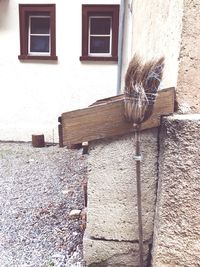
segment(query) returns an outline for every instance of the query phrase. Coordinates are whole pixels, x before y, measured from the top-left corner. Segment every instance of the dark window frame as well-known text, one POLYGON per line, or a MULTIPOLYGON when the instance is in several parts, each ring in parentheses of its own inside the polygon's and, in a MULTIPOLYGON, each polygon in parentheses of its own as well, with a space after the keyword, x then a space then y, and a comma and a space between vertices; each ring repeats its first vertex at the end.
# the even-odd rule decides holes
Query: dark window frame
POLYGON ((56 8, 55 4, 19 4, 19 15, 20 37, 20 55, 17 57, 21 60, 37 59, 40 60, 57 60, 56 51, 56 25, 55 18, 56 8), (28 40, 29 16, 34 15, 39 15, 37 16, 48 14, 50 17, 50 25, 51 39, 50 37, 51 46, 50 55, 29 55, 28 52, 28 40))
POLYGON ((80 56, 80 61, 118 61, 118 43, 119 21, 119 5, 91 5, 86 4, 82 5, 82 56, 80 56), (98 15, 102 16, 107 15, 111 15, 112 17, 112 41, 111 52, 111 56, 93 56, 89 55, 88 50, 89 22, 89 17, 94 15, 98 15))

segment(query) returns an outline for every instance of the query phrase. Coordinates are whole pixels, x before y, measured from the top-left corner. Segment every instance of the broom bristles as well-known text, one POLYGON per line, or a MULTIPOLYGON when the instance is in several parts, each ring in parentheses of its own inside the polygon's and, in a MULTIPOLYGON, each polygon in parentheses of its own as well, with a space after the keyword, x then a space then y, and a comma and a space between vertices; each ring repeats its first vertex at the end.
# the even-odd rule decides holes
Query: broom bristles
POLYGON ((160 83, 162 79, 164 64, 164 56, 157 61, 152 61, 148 63, 145 64, 143 70, 146 71, 145 76, 144 73, 142 79, 143 81, 143 85, 146 93, 158 92, 157 91, 160 85, 160 83), (146 69, 146 65, 148 65, 149 64, 147 71, 146 69))
POLYGON ((125 118, 129 121, 133 122, 135 124, 139 124, 144 121, 148 119, 151 115, 153 110, 153 105, 155 101, 156 95, 162 78, 164 63, 164 56, 158 60, 152 60, 142 65, 142 61, 136 54, 131 61, 127 70, 125 78, 124 102, 125 114, 125 118))
POLYGON ((131 93, 131 89, 135 84, 140 82, 140 80, 141 68, 142 64, 141 60, 136 54, 131 61, 129 65, 128 69, 126 73, 125 80, 125 88, 128 90, 127 93, 131 93))

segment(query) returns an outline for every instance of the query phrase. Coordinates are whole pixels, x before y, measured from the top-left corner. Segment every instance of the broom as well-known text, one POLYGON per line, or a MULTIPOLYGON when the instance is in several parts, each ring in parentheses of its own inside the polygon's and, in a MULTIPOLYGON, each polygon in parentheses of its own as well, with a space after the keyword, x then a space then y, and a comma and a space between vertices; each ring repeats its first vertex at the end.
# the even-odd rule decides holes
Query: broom
POLYGON ((162 77, 164 65, 164 59, 163 57, 158 60, 152 60, 143 64, 141 60, 136 54, 131 61, 127 70, 125 78, 124 101, 124 105, 125 119, 130 122, 132 122, 135 131, 136 149, 136 153, 135 157, 136 165, 137 192, 138 219, 139 237, 139 249, 140 267, 143 267, 143 237, 142 216, 141 193, 140 164, 141 160, 140 149, 140 129, 141 123, 147 120, 151 115, 153 111, 153 107, 156 99, 157 92, 159 88, 162 77))

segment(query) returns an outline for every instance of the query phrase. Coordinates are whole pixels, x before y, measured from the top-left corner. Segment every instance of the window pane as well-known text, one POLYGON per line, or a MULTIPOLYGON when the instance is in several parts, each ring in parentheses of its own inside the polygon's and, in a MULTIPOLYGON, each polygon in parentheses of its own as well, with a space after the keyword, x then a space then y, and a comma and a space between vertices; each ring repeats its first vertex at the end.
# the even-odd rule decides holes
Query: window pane
POLYGON ((111 18, 90 18, 90 34, 110 34, 111 22, 111 18))
POLYGON ((49 17, 45 18, 37 17, 39 18, 35 17, 32 17, 31 20, 31 34, 48 34, 50 31, 50 19, 49 17))
POLYGON ((30 45, 30 52, 49 52, 49 36, 31 36, 30 45))
POLYGON ((110 53, 110 37, 90 37, 90 53, 110 53))

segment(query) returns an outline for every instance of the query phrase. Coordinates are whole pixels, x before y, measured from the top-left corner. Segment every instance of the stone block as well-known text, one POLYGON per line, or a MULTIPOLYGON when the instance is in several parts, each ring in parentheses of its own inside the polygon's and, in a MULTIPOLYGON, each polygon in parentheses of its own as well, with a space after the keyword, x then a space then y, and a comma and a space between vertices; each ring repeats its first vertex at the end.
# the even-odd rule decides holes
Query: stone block
POLYGON ((158 197, 155 220, 153 254, 153 267, 177 267, 192 266, 190 267, 200 266, 200 195, 200 132, 200 114, 195 114, 191 115, 175 115, 164 119, 162 126, 160 144, 158 197))
POLYGON ((200 4, 199 0, 194 0, 192 1, 184 1, 183 20, 182 30, 180 58, 178 78, 177 87, 177 99, 179 111, 183 113, 200 113, 200 100, 199 102, 200 94, 200 78, 199 74, 200 70, 200 51, 199 47, 200 39, 200 4))
MULTIPOLYGON (((133 159, 135 152, 134 135, 128 135, 120 138, 99 141, 92 143, 89 155, 88 190, 88 207, 86 235, 94 238, 112 240, 129 241, 138 240, 137 198, 136 187, 135 160, 133 159)), ((157 128, 151 130, 143 131, 141 135, 141 150, 143 159, 141 166, 142 201, 143 215, 144 240, 149 240, 152 236, 154 215, 156 195, 157 171, 157 128)))
MULTIPOLYGON (((92 240, 88 238, 84 238, 83 243, 84 241, 84 250, 86 250, 85 257, 86 262, 88 267, 139 267, 139 257, 138 250, 139 246, 137 243, 125 242, 110 241, 96 240, 92 240)), ((147 264, 149 251, 148 244, 144 244, 144 261, 145 267, 147 264)))

